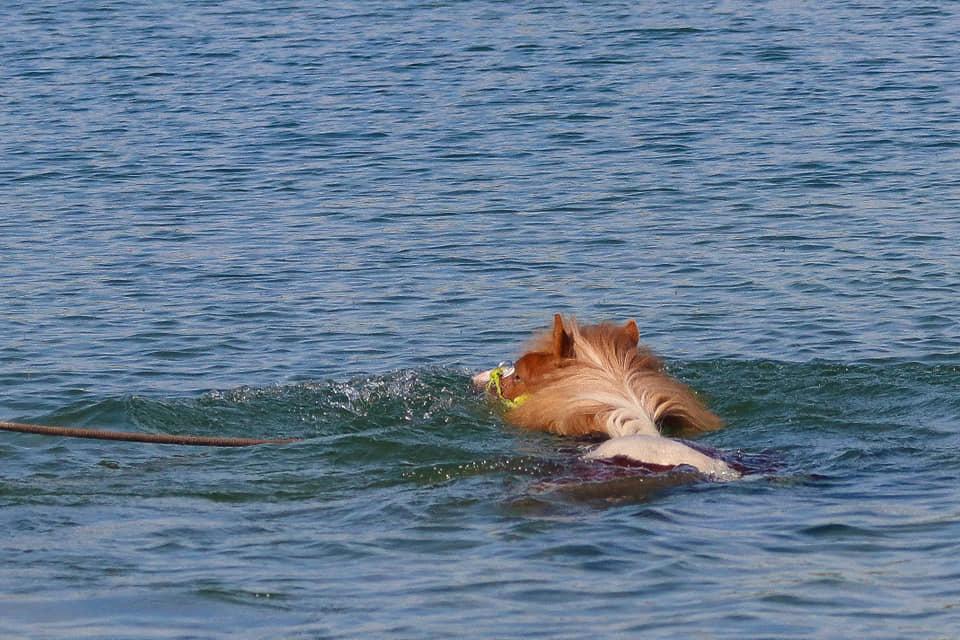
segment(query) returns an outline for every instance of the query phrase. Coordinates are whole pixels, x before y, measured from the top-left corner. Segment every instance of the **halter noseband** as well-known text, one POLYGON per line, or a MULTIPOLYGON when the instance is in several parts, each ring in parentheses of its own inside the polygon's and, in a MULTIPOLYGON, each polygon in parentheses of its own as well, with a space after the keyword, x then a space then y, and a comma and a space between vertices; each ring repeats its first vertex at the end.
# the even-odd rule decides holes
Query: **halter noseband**
POLYGON ((495 392, 497 396, 507 409, 513 409, 518 407, 528 399, 529 395, 525 393, 520 395, 513 399, 509 399, 503 395, 501 383, 502 378, 513 375, 515 368, 505 363, 502 363, 490 372, 490 378, 486 388, 488 392, 495 392))

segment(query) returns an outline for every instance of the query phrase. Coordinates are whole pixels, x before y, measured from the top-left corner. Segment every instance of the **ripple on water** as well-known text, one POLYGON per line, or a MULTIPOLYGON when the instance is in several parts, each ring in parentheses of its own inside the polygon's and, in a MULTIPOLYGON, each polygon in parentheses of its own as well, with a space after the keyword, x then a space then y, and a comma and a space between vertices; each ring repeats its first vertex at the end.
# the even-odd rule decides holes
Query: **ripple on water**
POLYGON ((957 473, 958 234, 955 20, 948 5, 682 5, 450 3, 330 3, 268 7, 242 0, 227 5, 32 3, 2 14, 0 217, 0 418, 152 432, 304 438, 290 445, 239 450, 191 450, 8 434, 0 437, 2 637, 516 637, 647 636, 924 638, 957 636, 957 473), (466 373, 509 358, 557 311, 591 320, 636 318, 646 339, 730 424, 700 441, 753 471, 737 483, 709 483, 694 474, 593 466, 579 459, 587 444, 516 431, 465 389, 466 373))

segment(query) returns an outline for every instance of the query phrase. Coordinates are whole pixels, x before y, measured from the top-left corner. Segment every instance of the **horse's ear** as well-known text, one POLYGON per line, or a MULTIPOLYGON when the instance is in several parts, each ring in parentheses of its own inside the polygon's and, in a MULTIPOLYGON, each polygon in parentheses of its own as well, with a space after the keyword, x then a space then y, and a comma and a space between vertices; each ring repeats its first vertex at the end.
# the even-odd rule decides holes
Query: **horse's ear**
POLYGON ((633 318, 627 322, 623 328, 625 334, 631 342, 632 344, 636 345, 639 340, 639 330, 636 322, 633 318))
POLYGON ((559 358, 563 358, 572 357, 573 353, 573 349, 572 338, 566 331, 564 327, 562 318, 559 314, 555 314, 553 329, 553 355, 559 358))

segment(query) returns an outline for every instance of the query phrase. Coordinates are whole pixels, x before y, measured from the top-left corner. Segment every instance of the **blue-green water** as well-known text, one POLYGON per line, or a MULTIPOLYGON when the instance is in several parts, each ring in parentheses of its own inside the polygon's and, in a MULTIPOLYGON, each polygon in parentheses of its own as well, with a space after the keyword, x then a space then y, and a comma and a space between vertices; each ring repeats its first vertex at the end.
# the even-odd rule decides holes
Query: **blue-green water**
POLYGON ((960 304, 960 21, 953 3, 612 3, 388 2, 267 5, 242 0, 226 3, 2 3, 0 18, 0 419, 156 432, 305 438, 291 445, 245 449, 191 449, 0 434, 0 638, 398 638, 445 637, 952 638, 960 635, 960 304), (730 423, 703 440, 755 470, 741 482, 710 483, 682 473, 648 476, 581 462, 583 443, 514 430, 467 388, 469 372, 508 358, 558 310, 588 320, 637 318, 645 340, 730 423))

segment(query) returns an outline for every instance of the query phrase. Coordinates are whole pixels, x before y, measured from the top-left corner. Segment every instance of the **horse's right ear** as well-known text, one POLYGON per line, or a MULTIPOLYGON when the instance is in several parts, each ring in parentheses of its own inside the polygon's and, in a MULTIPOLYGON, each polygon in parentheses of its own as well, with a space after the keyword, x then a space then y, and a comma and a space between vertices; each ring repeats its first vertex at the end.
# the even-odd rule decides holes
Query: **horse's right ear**
POLYGON ((573 342, 571 337, 566 331, 564 327, 562 318, 560 314, 555 314, 553 329, 553 356, 560 358, 568 358, 573 356, 573 342))

